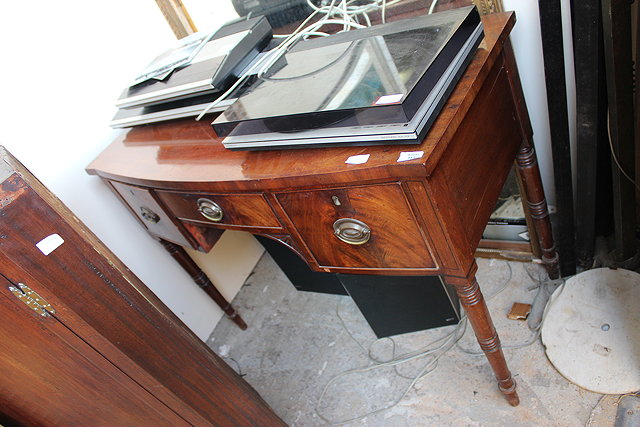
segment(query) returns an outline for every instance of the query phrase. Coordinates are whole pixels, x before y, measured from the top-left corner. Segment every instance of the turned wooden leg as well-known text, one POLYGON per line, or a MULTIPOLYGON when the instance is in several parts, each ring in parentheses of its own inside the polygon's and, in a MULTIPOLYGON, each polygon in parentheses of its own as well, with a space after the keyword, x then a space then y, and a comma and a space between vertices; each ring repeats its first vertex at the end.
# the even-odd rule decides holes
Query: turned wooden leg
POLYGON ((475 275, 476 266, 474 262, 471 275, 467 278, 451 277, 445 277, 445 281, 454 286, 461 302, 466 312, 477 339, 489 362, 497 379, 499 388, 511 406, 516 406, 520 403, 516 390, 516 383, 512 377, 505 360, 498 335, 492 321, 483 296, 479 288, 475 275))
POLYGON ((163 246, 191 277, 193 281, 207 293, 219 306, 229 318, 243 330, 247 330, 247 326, 244 321, 231 305, 217 289, 206 275, 193 260, 182 247, 178 245, 163 239, 158 239, 163 246))
POLYGON ((547 205, 537 160, 534 148, 529 140, 525 139, 521 145, 517 155, 516 162, 525 191, 524 197, 529 208, 542 253, 542 260, 551 279, 555 279, 559 277, 559 257, 555 247, 547 205))

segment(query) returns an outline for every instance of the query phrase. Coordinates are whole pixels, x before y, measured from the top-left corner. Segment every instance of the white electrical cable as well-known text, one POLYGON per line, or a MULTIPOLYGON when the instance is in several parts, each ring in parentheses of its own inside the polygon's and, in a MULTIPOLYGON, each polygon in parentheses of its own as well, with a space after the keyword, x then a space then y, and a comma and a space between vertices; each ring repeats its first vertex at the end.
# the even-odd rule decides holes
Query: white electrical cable
MULTIPOLYGON (((293 35, 298 31, 318 13, 317 9, 308 16, 298 27, 292 34, 288 35, 280 45, 270 51, 252 66, 249 70, 245 71, 231 87, 211 103, 196 117, 196 121, 198 121, 212 109, 239 87, 248 77, 268 63, 268 60, 273 56, 279 54, 279 48, 290 40, 293 35)), ((332 6, 335 1, 337 0, 332 0, 332 6)))
POLYGON ((428 14, 432 14, 434 11, 437 4, 438 0, 433 0, 429 9, 428 14))
POLYGON ((238 78, 238 79, 230 88, 217 98, 211 103, 197 116, 195 120, 198 121, 212 109, 222 101, 234 91, 256 70, 269 58, 269 53, 263 57, 251 67, 248 71, 238 78))
MULTIPOLYGON (((347 333, 363 350, 374 364, 367 367, 345 371, 331 378, 324 387, 318 399, 315 409, 317 415, 325 422, 332 425, 340 425, 359 420, 369 416, 383 412, 396 406, 407 394, 420 379, 431 372, 436 368, 439 359, 459 342, 466 331, 467 323, 466 313, 452 332, 431 342, 422 348, 397 357, 393 355, 391 360, 383 362, 371 355, 371 346, 383 339, 390 340, 393 344, 393 353, 395 352, 395 341, 391 338, 384 338, 373 341, 370 345, 368 352, 364 347, 353 335, 348 328, 339 313, 339 304, 337 305, 336 313, 347 333), (385 406, 358 416, 345 420, 335 421, 330 419, 321 413, 320 406, 329 387, 340 378, 347 375, 367 372, 383 367, 393 367, 397 375, 407 379, 411 379, 411 383, 396 400, 385 406), (409 377, 399 374, 396 367, 401 364, 428 356, 432 358, 414 377, 409 377)), ((509 271, 508 276, 503 285, 486 299, 487 302, 500 294, 509 284, 513 275, 512 266, 507 262, 509 271)))
MULTIPOLYGON (((324 388, 316 407, 316 414, 324 421, 332 425, 340 425, 359 420, 369 416, 383 412, 397 405, 409 392, 413 387, 421 378, 434 370, 437 366, 439 358, 451 348, 460 337, 450 339, 455 335, 450 335, 448 341, 433 351, 443 350, 423 367, 400 396, 391 404, 367 413, 363 415, 340 421, 333 421, 324 416, 319 410, 319 404, 326 393, 329 386, 338 379, 345 375, 355 373, 361 373, 377 369, 381 367, 394 366, 416 358, 405 360, 394 361, 370 366, 365 368, 350 370, 332 378, 324 388)), ((424 358, 427 354, 420 356, 424 358)))
POLYGON ((381 18, 382 24, 385 24, 386 22, 386 0, 382 0, 381 14, 381 18))
MULTIPOLYGON (((348 21, 349 19, 349 15, 347 11, 347 5, 346 0, 342 0, 342 5, 343 17, 344 21, 348 21)), ((346 23, 344 24, 343 25, 343 31, 346 31, 347 29, 346 23)))
POLYGON ((262 66, 257 74, 257 78, 262 78, 265 73, 286 53, 291 46, 308 33, 314 33, 321 27, 328 24, 343 24, 348 27, 361 28, 366 28, 366 27, 355 22, 345 21, 337 19, 324 19, 308 26, 302 31, 296 34, 293 34, 279 45, 279 46, 270 52, 274 52, 262 66))
MULTIPOLYGON (((231 87, 211 103, 196 117, 197 122, 212 109, 237 89, 251 75, 256 74, 258 78, 262 78, 275 63, 297 42, 312 36, 319 36, 324 37, 330 34, 319 30, 326 25, 343 25, 340 32, 369 27, 371 23, 368 13, 376 10, 380 10, 382 23, 386 22, 386 8, 403 0, 373 0, 369 3, 364 5, 356 4, 357 0, 340 0, 339 5, 335 5, 339 0, 332 0, 329 5, 317 6, 310 0, 306 0, 313 12, 289 35, 274 35, 274 38, 283 39, 279 44, 265 55, 256 63, 242 74, 231 87), (360 15, 364 18, 366 25, 358 23, 360 15), (321 16, 316 22, 306 25, 317 16, 321 16)), ((436 0, 431 5, 430 13, 435 6, 436 0)))
POLYGON ((282 43, 274 49, 277 53, 270 57, 268 61, 262 65, 262 69, 257 73, 260 79, 278 59, 287 52, 292 45, 301 39, 306 38, 312 35, 323 35, 327 34, 317 30, 326 25, 343 25, 343 31, 347 31, 352 28, 359 29, 372 25, 367 12, 381 8, 384 15, 387 5, 395 4, 402 0, 395 0, 388 2, 385 0, 375 0, 371 3, 366 5, 350 6, 355 0, 348 1, 342 0, 340 6, 336 6, 336 0, 332 0, 330 4, 326 6, 315 6, 311 0, 307 0, 308 4, 314 11, 295 31, 288 35, 282 43), (316 14, 324 15, 316 22, 304 27, 316 14), (361 14, 367 23, 366 26, 358 23, 356 18, 361 14))
POLYGON ((367 13, 365 12, 363 12, 362 15, 364 17, 368 27, 372 26, 371 25, 371 22, 369 17, 367 13))

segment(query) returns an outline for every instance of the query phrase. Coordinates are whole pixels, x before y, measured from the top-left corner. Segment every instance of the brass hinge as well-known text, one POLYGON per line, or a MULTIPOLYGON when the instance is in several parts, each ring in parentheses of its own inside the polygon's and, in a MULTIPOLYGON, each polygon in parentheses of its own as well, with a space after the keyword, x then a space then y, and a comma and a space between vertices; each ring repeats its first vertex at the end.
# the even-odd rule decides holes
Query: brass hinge
POLYGON ((49 303, 38 294, 26 285, 18 282, 17 287, 13 286, 9 286, 9 289, 12 293, 29 307, 43 316, 47 316, 49 314, 54 314, 55 310, 49 303))

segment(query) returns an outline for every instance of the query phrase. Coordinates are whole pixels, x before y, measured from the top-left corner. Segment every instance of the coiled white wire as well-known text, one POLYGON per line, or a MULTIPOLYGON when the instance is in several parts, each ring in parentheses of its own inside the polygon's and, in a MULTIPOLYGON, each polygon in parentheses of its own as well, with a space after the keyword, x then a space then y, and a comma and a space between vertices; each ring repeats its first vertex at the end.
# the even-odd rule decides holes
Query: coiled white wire
MULTIPOLYGON (((381 338, 371 343, 368 350, 352 335, 340 313, 338 304, 336 313, 347 333, 363 350, 374 364, 367 367, 345 371, 331 378, 322 391, 315 408, 316 414, 325 422, 332 425, 340 425, 363 419, 363 418, 389 410, 402 401, 407 394, 421 378, 436 369, 439 359, 456 345, 462 352, 473 355, 484 355, 484 351, 467 349, 460 347, 459 342, 466 332, 467 324, 467 314, 463 315, 460 321, 453 331, 446 335, 433 341, 419 349, 399 356, 395 356, 396 343, 392 338, 381 338), (385 406, 358 416, 344 420, 331 420, 320 411, 320 407, 329 387, 339 379, 347 375, 367 372, 384 367, 394 367, 396 375, 411 381, 398 398, 385 406), (420 359, 427 357, 432 357, 413 378, 399 373, 396 367, 407 362, 420 359), (392 344, 392 359, 384 362, 371 354, 371 347, 382 340, 389 340, 392 344)), ((538 339, 549 308, 557 299, 564 289, 564 280, 552 281, 545 281, 540 278, 535 279, 525 267, 528 275, 537 282, 539 292, 543 292, 546 285, 560 283, 559 289, 547 302, 544 309, 541 322, 533 330, 532 337, 523 343, 502 345, 502 349, 517 349, 531 345, 538 339)), ((490 301, 507 288, 513 276, 512 266, 507 262, 508 274, 503 284, 485 300, 490 301)))
MULTIPOLYGON (((371 347, 382 339, 375 340, 367 351, 351 333, 340 315, 338 305, 336 313, 347 333, 365 352, 374 364, 367 367, 345 371, 331 378, 322 391, 315 408, 316 414, 325 422, 332 425, 340 425, 355 421, 383 412, 392 408, 402 401, 407 394, 420 379, 431 372, 436 368, 440 358, 458 343, 466 331, 467 323, 467 314, 463 315, 460 321, 453 331, 446 335, 431 342, 420 349, 398 356, 392 355, 392 359, 388 361, 382 361, 371 355, 371 347), (331 420, 320 411, 320 406, 329 387, 339 379, 347 375, 366 372, 384 367, 394 367, 411 361, 420 359, 426 357, 432 357, 414 377, 407 377, 396 372, 399 376, 412 380, 400 396, 388 405, 355 417, 344 420, 331 420)), ((505 289, 510 282, 513 275, 512 266, 507 262, 508 274, 503 284, 490 296, 485 301, 491 300, 505 289)), ((391 340, 395 354, 395 342, 390 338, 381 338, 391 340)))

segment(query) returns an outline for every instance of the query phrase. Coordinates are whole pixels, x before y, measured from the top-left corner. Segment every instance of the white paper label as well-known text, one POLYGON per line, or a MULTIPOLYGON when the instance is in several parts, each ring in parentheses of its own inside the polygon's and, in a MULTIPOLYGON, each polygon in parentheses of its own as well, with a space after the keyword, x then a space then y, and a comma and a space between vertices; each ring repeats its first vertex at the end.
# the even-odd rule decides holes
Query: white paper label
POLYGON ((519 233, 518 236, 527 241, 530 241, 529 233, 527 232, 521 232, 523 233, 519 233))
POLYGON ((413 151, 411 152, 401 152, 397 160, 397 162, 402 162, 417 159, 423 157, 424 153, 424 151, 413 151))
POLYGON ((404 94, 393 94, 391 95, 387 95, 379 97, 377 101, 376 100, 375 105, 382 105, 395 103, 399 102, 402 98, 404 94))
POLYGON ((350 164, 363 164, 367 162, 370 156, 370 154, 360 154, 362 155, 358 155, 350 156, 345 162, 345 163, 350 164))
POLYGON ((58 234, 53 234, 41 240, 41 241, 36 244, 37 248, 46 256, 48 255, 65 242, 58 234))

